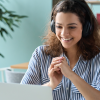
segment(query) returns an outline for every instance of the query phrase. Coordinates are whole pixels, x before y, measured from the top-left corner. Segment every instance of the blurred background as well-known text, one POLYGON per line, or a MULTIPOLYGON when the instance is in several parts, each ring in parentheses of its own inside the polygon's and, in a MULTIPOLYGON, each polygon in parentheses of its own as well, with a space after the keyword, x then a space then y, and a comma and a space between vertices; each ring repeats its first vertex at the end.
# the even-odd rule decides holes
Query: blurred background
MULTIPOLYGON (((19 27, 20 28, 14 27, 14 32, 12 32, 5 24, 5 26, 1 23, 0 22, 0 26, 2 26, 6 27, 10 34, 11 34, 12 38, 8 36, 5 33, 5 37, 6 41, 0 36, 0 53, 4 55, 4 57, 3 59, 0 55, 0 68, 4 68, 9 67, 12 65, 14 65, 22 63, 29 62, 31 56, 33 52, 37 46, 42 45, 43 42, 40 37, 44 35, 45 32, 47 27, 46 27, 49 21, 50 21, 51 11, 53 6, 58 0, 1 0, 3 1, 3 5, 9 10, 17 12, 16 13, 16 14, 28 16, 29 17, 21 19, 21 23, 18 23, 19 27)), ((92 4, 90 3, 89 5, 96 17, 97 17, 97 14, 100 14, 100 3, 96 4, 92 4)), ((18 71, 24 72, 27 70, 18 69, 18 71)), ((0 74, 0 82, 2 82, 1 75, 1 71, 0 74)))

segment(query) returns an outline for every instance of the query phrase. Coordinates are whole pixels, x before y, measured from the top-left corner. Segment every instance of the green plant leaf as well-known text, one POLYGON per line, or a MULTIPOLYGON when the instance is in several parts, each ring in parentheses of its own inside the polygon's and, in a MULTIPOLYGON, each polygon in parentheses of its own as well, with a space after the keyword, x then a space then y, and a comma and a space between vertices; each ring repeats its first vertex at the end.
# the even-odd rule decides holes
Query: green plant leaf
POLYGON ((2 9, 0 9, 0 20, 2 16, 2 9))
POLYGON ((0 56, 4 58, 4 54, 3 56, 0 52, 0 56))
POLYGON ((8 35, 9 33, 3 28, 1 28, 1 31, 4 32, 8 35))
POLYGON ((10 11, 6 10, 6 12, 10 14, 15 13, 15 11, 10 11))
POLYGON ((11 21, 12 23, 11 19, 9 19, 5 17, 3 17, 3 18, 8 26, 13 32, 15 30, 10 26, 12 25, 11 21))
POLYGON ((11 17, 18 17, 18 15, 12 14, 8 15, 11 17))
POLYGON ((7 10, 1 3, 0 6, 5 10, 7 10))
POLYGON ((11 24, 7 22, 8 27, 13 31, 15 30, 11 27, 11 24))
POLYGON ((29 16, 19 16, 18 14, 18 18, 24 18, 29 16))
POLYGON ((21 16, 13 14, 10 14, 9 17, 13 17, 20 18, 24 18, 28 16, 21 16))
POLYGON ((6 41, 5 37, 3 36, 3 32, 4 31, 0 30, 0 33, 4 40, 6 41))
POLYGON ((10 36, 12 39, 12 37, 8 32, 6 29, 2 28, 1 28, 4 33, 6 33, 6 35, 10 36))
POLYGON ((4 40, 6 40, 3 34, 4 34, 4 33, 12 38, 12 37, 8 32, 6 29, 2 28, 0 28, 0 33, 4 40))
POLYGON ((14 20, 17 22, 22 22, 18 19, 14 20))
POLYGON ((13 23, 14 26, 19 27, 19 26, 13 23))
MULTIPOLYGON (((7 10, 3 4, 5 0, 1 0, 0 1, 0 22, 1 22, 8 26, 8 28, 12 31, 14 31, 13 26, 18 27, 20 27, 16 24, 19 22, 21 22, 21 20, 20 19, 28 17, 29 16, 19 15, 14 12, 16 11, 11 11, 7 10), (2 2, 2 3, 1 4, 1 2, 2 2)), ((9 36, 11 37, 11 36, 5 28, 0 28, 0 34, 3 39, 6 40, 4 36, 4 33, 9 36)), ((1 53, 0 56, 4 57, 1 53)), ((7 1, 9 0, 6 0, 7 1)))

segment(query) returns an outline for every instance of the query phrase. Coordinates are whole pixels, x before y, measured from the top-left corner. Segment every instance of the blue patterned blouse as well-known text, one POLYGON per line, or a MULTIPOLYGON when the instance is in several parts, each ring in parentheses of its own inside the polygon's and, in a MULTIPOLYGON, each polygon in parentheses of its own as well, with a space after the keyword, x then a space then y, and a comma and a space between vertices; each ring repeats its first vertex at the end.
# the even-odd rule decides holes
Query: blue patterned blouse
MULTIPOLYGON (((42 85, 48 82, 49 82, 48 71, 48 69, 50 65, 53 58, 53 57, 49 56, 51 55, 46 55, 43 49, 44 47, 44 45, 37 47, 33 53, 29 63, 28 68, 21 82, 21 84, 31 84, 42 85)), ((100 54, 97 54, 94 58, 88 61, 84 61, 80 55, 80 57, 78 61, 72 70, 73 71, 83 79, 89 84, 96 89, 100 91, 100 54)), ((85 100, 85 99, 75 86, 69 79, 63 76, 62 80, 58 86, 54 89, 52 93, 53 95, 53 100, 85 100)), ((64 56, 66 59, 69 65, 70 65, 69 61, 65 54, 64 53, 60 56, 64 56)))

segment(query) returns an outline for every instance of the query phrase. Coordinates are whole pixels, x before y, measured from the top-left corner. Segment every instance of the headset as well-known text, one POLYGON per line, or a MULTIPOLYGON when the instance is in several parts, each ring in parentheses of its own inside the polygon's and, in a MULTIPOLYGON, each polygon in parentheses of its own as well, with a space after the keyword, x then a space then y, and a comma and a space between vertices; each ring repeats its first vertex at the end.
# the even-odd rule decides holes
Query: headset
MULTIPOLYGON (((80 6, 84 8, 88 15, 88 20, 87 17, 84 25, 83 24, 82 37, 88 37, 92 32, 91 33, 92 27, 92 21, 90 16, 91 14, 89 13, 91 13, 88 8, 87 5, 79 0, 72 0, 80 4, 80 6)), ((63 1, 65 1, 63 0, 59 2, 55 5, 55 6, 52 12, 51 17, 51 24, 50 25, 52 33, 53 31, 56 35, 55 28, 55 21, 53 19, 53 14, 56 7, 63 1)))

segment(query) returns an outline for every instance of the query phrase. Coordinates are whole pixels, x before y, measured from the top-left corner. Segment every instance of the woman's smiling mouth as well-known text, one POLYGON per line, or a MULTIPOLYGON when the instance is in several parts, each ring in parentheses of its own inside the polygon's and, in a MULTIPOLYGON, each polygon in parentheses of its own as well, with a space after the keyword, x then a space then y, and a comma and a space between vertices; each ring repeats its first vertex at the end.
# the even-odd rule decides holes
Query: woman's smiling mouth
POLYGON ((68 38, 64 39, 66 38, 61 38, 62 40, 68 42, 72 40, 74 38, 68 38))

